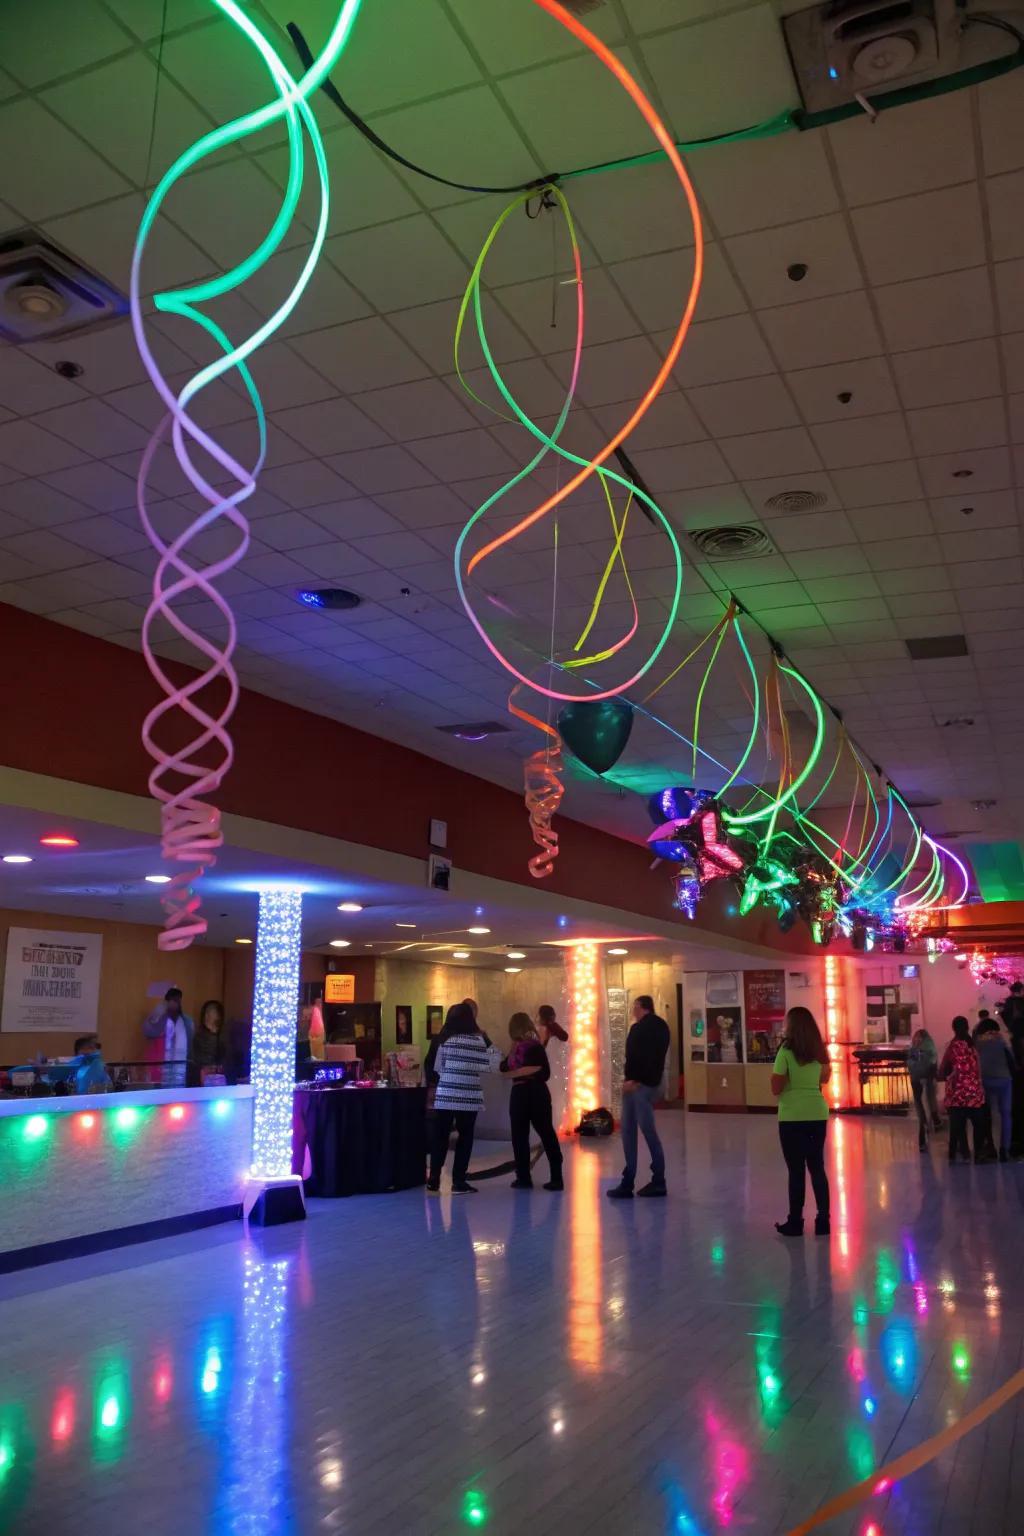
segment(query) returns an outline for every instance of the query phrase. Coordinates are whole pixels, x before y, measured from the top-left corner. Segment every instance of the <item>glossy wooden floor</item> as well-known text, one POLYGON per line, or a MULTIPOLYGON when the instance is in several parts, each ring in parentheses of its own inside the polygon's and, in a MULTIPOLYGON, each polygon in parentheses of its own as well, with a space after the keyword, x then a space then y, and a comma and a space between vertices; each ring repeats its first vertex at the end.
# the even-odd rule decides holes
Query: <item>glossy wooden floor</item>
MULTIPOLYGON (((671 1198, 614 1205, 601 1192, 619 1167, 615 1143, 585 1145, 569 1152, 566 1195, 516 1194, 503 1179, 473 1197, 430 1199, 419 1193, 315 1204, 308 1222, 244 1241, 235 1228, 0 1280, 0 1531, 51 1536, 316 1536, 322 1532, 431 1536, 485 1528, 502 1536, 630 1536, 634 1533, 786 1532, 821 1502, 958 1418, 1021 1366, 1024 1307, 1024 1165, 947 1168, 943 1141, 922 1158, 908 1121, 841 1121, 829 1130, 835 1225, 831 1241, 777 1239, 771 1222, 784 1214, 784 1177, 772 1119, 664 1114, 671 1198)), ((1024 1528, 1024 1402, 1018 1400, 937 1462, 825 1530, 891 1536, 1018 1536, 1024 1528)))

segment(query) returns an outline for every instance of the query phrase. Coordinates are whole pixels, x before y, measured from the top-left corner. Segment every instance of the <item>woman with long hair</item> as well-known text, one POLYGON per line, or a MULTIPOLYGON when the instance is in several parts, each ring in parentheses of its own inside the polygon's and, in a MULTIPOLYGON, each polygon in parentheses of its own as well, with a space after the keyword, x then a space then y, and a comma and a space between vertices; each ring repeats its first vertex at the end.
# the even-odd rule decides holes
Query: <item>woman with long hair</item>
POLYGON ((832 1072, 824 1042, 813 1014, 805 1007, 793 1007, 786 1012, 784 1041, 775 1059, 770 1084, 772 1093, 779 1101, 779 1136, 789 1175, 789 1213, 785 1223, 776 1223, 776 1231, 787 1237, 802 1236, 807 1173, 809 1173, 816 1204, 815 1235, 825 1236, 830 1234, 830 1188, 824 1164, 824 1155, 829 1108, 822 1091, 832 1072))
POLYGON ((945 1052, 938 1071, 938 1078, 945 1083, 945 1100, 949 1121, 949 1163, 954 1164, 959 1156, 969 1163, 971 1159, 967 1133, 968 1120, 973 1127, 974 1163, 992 1161, 995 1155, 988 1152, 986 1129, 986 1100, 978 1056, 971 1038, 969 1020, 964 1016, 955 1016, 952 1022, 953 1038, 945 1052))
POLYGON ((509 1021, 509 1033, 513 1046, 501 1068, 512 1080, 510 1103, 511 1133, 516 1172, 512 1188, 532 1189, 530 1157, 530 1129, 536 1130, 548 1160, 550 1180, 544 1185, 545 1191, 560 1192, 563 1188, 563 1160, 561 1148, 553 1125, 551 1096, 548 1086, 550 1069, 544 1042, 538 1035, 528 1014, 517 1011, 509 1021))
POLYGON ((501 1054, 490 1045, 478 1025, 473 1009, 464 1001, 449 1008, 441 1034, 443 1038, 433 1064, 438 1079, 434 1099, 433 1141, 427 1187, 429 1193, 438 1194, 453 1125, 457 1132, 453 1171, 452 1192, 460 1194, 477 1192, 466 1180, 472 1150, 477 1112, 483 1105, 481 1078, 484 1073, 497 1070, 501 1054))
POLYGON ((198 1016, 193 1034, 188 1074, 192 1085, 201 1085, 203 1071, 220 1072, 223 1068, 226 1051, 224 1032, 225 1015, 223 1005, 218 999, 211 999, 204 1002, 198 1016))

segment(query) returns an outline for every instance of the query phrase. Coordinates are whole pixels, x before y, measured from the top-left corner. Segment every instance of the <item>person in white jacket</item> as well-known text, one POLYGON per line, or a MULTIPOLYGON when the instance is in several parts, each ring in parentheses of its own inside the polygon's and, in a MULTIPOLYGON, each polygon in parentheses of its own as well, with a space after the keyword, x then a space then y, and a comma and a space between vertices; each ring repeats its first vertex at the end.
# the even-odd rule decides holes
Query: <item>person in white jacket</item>
POLYGON ((182 989, 171 986, 165 994, 163 1003, 153 1010, 143 1024, 146 1038, 163 1040, 163 1061, 162 1084, 166 1087, 181 1087, 186 1085, 187 1063, 192 1051, 194 1022, 182 1009, 182 989))

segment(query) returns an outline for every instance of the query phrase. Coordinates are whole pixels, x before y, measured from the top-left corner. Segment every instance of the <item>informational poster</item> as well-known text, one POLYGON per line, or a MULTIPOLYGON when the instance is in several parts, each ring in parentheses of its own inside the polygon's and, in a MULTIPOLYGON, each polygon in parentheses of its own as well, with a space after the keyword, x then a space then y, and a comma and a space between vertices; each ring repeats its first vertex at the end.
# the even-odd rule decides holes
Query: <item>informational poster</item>
POLYGON ((332 1004, 354 1003, 355 999, 355 977, 351 974, 339 974, 329 973, 325 979, 325 1003, 332 1004))
POLYGON ((744 971, 744 1019, 746 1035, 746 1058, 748 1063, 772 1062, 781 1043, 786 1009, 786 979, 784 970, 759 969, 744 971))
POLYGON ((0 1028, 6 1032, 59 1031, 80 1036, 97 1030, 99 985, 102 953, 102 935, 91 933, 70 933, 11 927, 8 936, 0 1028))

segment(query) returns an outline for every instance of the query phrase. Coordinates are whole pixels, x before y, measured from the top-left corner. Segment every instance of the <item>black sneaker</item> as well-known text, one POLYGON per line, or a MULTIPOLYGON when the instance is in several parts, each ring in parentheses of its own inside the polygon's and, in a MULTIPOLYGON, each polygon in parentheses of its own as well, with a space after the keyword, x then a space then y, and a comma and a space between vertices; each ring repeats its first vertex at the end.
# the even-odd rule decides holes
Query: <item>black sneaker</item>
POLYGON ((605 1191, 606 1197, 615 1200, 627 1200, 633 1198, 633 1189, 623 1184, 621 1184, 605 1191))
POLYGON ((786 1222, 775 1224, 776 1231, 781 1235, 788 1237, 802 1237, 804 1232, 804 1225, 802 1219, 787 1218, 786 1222))
POLYGON ((830 1216, 816 1216, 814 1230, 816 1236, 826 1236, 831 1235, 830 1216))
POLYGON ((563 1192, 565 1187, 562 1179, 547 1181, 543 1186, 544 1190, 551 1192, 563 1192))
POLYGON ((999 1159, 1000 1163, 1007 1163, 1009 1160, 1009 1155, 1006 1148, 1001 1148, 999 1152, 999 1159))
POLYGON ((426 1193, 433 1195, 440 1195, 440 1183, 438 1182, 428 1181, 426 1188, 426 1193))
POLYGON ((477 1189, 466 1181, 461 1183, 453 1183, 452 1188, 452 1194, 459 1194, 478 1193, 477 1189))
POLYGON ((512 1181, 510 1187, 514 1189, 520 1189, 529 1190, 534 1187, 531 1179, 523 1180, 517 1178, 512 1181))
POLYGON ((667 1188, 664 1182, 658 1182, 652 1181, 637 1191, 637 1196, 641 1198, 662 1198, 667 1196, 667 1188))

